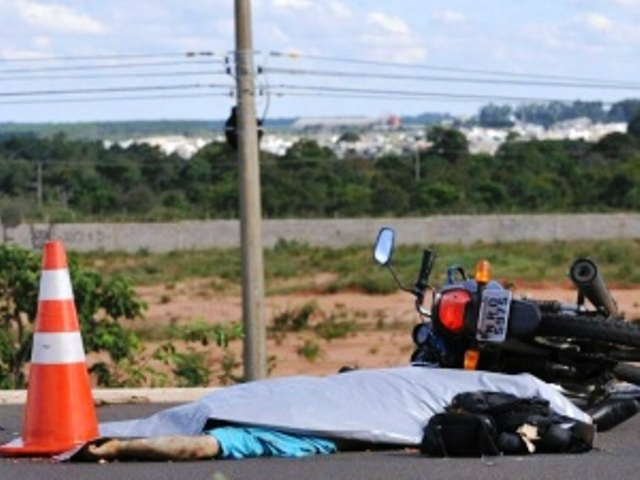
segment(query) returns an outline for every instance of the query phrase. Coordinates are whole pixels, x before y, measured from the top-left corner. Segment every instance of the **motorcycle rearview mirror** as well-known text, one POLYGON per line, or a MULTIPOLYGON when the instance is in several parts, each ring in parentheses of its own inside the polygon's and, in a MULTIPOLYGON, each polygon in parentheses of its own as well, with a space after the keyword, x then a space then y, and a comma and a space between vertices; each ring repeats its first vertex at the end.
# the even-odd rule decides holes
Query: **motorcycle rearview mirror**
POLYGON ((394 246, 395 234, 394 230, 388 227, 384 227, 379 231, 377 239, 375 243, 374 252, 374 258, 376 262, 383 266, 388 266, 391 261, 394 246))
POLYGON ((379 264, 388 268, 397 284, 402 290, 415 294, 414 290, 404 286, 398 277, 391 263, 394 246, 395 236, 395 232, 392 228, 384 227, 379 231, 377 239, 375 243, 373 255, 376 262, 379 264))

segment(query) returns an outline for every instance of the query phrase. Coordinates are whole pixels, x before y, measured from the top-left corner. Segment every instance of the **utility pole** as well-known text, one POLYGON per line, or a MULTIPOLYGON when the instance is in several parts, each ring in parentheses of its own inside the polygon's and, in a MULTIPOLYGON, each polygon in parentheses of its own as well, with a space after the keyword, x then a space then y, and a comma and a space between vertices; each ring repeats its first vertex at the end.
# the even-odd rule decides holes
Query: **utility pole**
POLYGON ((37 206, 40 211, 42 209, 43 199, 43 195, 42 172, 42 161, 37 161, 37 178, 36 182, 37 196, 37 206))
POLYGON ((262 243, 260 179, 257 125, 255 109, 255 86, 251 22, 251 0, 235 0, 236 47, 235 51, 237 111, 238 157, 240 168, 240 218, 242 265, 242 285, 244 344, 244 376, 247 381, 263 378, 267 376, 266 359, 266 331, 264 315, 264 273, 262 243))

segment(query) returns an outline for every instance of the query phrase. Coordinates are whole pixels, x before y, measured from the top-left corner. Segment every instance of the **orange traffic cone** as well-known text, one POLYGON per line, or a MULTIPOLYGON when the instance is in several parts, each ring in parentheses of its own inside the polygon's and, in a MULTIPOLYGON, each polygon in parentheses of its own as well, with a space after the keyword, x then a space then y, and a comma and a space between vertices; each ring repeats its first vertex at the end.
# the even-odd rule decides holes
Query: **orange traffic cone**
POLYGON ((34 336, 22 438, 0 447, 0 453, 9 456, 44 456, 62 453, 98 436, 98 426, 75 305, 64 246, 60 241, 50 241, 45 244, 43 252, 43 268, 40 284, 38 307, 34 336))

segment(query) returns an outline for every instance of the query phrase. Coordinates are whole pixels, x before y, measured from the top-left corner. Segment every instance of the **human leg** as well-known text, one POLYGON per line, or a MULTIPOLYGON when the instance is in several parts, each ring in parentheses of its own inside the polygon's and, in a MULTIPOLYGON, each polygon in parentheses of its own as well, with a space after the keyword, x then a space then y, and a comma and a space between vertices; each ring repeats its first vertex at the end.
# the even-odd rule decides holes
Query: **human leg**
POLYGON ((178 461, 183 460, 192 460, 211 459, 217 456, 219 452, 219 445, 217 439, 210 435, 200 435, 198 436, 174 436, 128 439, 111 439, 103 443, 88 446, 87 453, 96 459, 113 460, 170 460, 178 461))

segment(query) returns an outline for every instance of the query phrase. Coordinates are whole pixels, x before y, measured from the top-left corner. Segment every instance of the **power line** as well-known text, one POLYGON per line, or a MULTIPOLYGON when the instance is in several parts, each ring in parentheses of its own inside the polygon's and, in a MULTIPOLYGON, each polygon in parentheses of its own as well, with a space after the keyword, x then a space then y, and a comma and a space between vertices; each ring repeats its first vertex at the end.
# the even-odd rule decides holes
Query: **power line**
POLYGON ((310 69, 299 69, 277 68, 272 67, 261 70, 265 73, 275 73, 289 75, 299 75, 344 78, 363 78, 393 80, 429 81, 438 82, 469 83, 473 83, 501 85, 540 86, 582 88, 640 90, 640 85, 636 84, 630 84, 609 82, 603 83, 589 83, 531 80, 498 79, 480 78, 471 78, 436 76, 418 75, 406 75, 360 72, 334 71, 310 69))
POLYGON ((291 53, 273 51, 268 53, 270 56, 290 59, 296 59, 301 58, 322 61, 384 67, 394 67, 402 69, 415 70, 425 70, 449 72, 480 74, 494 76, 500 76, 518 78, 532 78, 556 80, 586 82, 608 83, 612 81, 600 78, 555 75, 531 73, 518 73, 496 70, 478 69, 454 67, 449 67, 420 64, 410 64, 395 62, 390 62, 331 56, 291 53))
POLYGON ((0 82, 11 81, 40 81, 63 80, 74 80, 89 79, 93 80, 108 79, 131 78, 156 78, 182 76, 206 76, 227 75, 227 70, 211 71, 192 71, 182 70, 184 71, 133 73, 121 73, 94 75, 95 74, 77 75, 58 75, 28 76, 22 76, 4 77, 0 76, 0 82))
POLYGON ((84 103, 102 102, 123 101, 165 100, 197 98, 228 97, 232 97, 233 93, 232 89, 227 93, 217 93, 213 92, 197 94, 198 93, 190 94, 152 95, 140 96, 120 96, 98 97, 75 98, 53 99, 24 100, 6 101, 0 101, 0 105, 24 105, 31 104, 84 103))
POLYGON ((51 95, 69 95, 95 93, 124 92, 158 91, 196 89, 209 88, 221 88, 228 89, 230 85, 218 84, 178 84, 174 85, 137 86, 99 88, 72 89, 64 90, 40 90, 28 91, 6 92, 0 92, 0 97, 38 96, 51 95))
MULTIPOLYGON (((289 91, 274 89, 269 89, 269 94, 278 97, 294 97, 323 98, 358 99, 373 99, 381 101, 413 101, 424 98, 424 96, 418 96, 410 94, 404 95, 384 96, 380 94, 368 93, 336 93, 314 92, 309 92, 289 91)), ((463 98, 457 99, 447 98, 442 101, 465 102, 476 102, 476 100, 463 98)), ((437 101, 437 98, 430 99, 437 101)))
MULTIPOLYGON (((279 52, 273 51, 268 53, 268 56, 294 59, 302 58, 325 61, 375 66, 389 66, 404 69, 443 71, 463 73, 474 73, 487 75, 520 78, 554 79, 564 81, 570 81, 592 83, 599 85, 619 85, 632 88, 638 88, 637 84, 629 84, 622 82, 594 78, 526 73, 518 73, 494 70, 436 66, 420 64, 420 65, 342 57, 279 52)), ((132 54, 100 54, 81 56, 63 56, 8 58, 0 58, 0 63, 26 63, 80 61, 113 60, 150 59, 175 58, 219 57, 219 61, 224 62, 226 58, 235 52, 228 52, 202 51, 196 52, 183 52, 148 53, 132 54)), ((184 64, 210 64, 210 61, 189 61, 181 62, 132 63, 121 65, 91 65, 68 67, 45 67, 30 69, 22 69, 0 70, 0 74, 5 73, 26 73, 30 72, 84 69, 147 67, 184 64)))
POLYGON ((160 58, 176 58, 184 57, 188 58, 201 57, 226 57, 225 53, 210 51, 190 51, 186 52, 145 53, 129 54, 100 54, 80 56, 60 56, 26 57, 0 58, 0 63, 24 63, 47 62, 82 61, 97 60, 143 59, 160 58))
POLYGON ((533 97, 525 97, 501 95, 466 94, 460 93, 430 92, 414 90, 398 90, 339 87, 310 85, 276 84, 270 87, 271 90, 278 89, 287 89, 295 91, 321 92, 339 94, 362 94, 377 95, 391 97, 395 96, 408 97, 412 97, 416 99, 425 98, 456 99, 456 100, 463 99, 471 101, 494 101, 498 100, 502 101, 511 102, 550 103, 554 102, 567 103, 572 101, 567 100, 533 97))
POLYGON ((176 61, 150 62, 133 62, 109 64, 91 64, 57 67, 40 67, 30 68, 4 69, 0 70, 0 75, 8 74, 41 73, 65 71, 107 70, 118 69, 143 68, 149 68, 184 65, 211 65, 211 61, 207 60, 180 60, 176 61))
MULTIPOLYGON (((466 103, 477 103, 479 99, 475 96, 463 94, 435 93, 407 92, 394 91, 396 92, 368 90, 361 93, 349 92, 324 92, 313 89, 318 87, 310 87, 310 92, 303 92, 298 90, 292 91, 287 91, 285 86, 281 85, 276 85, 269 88, 267 92, 261 91, 262 94, 268 94, 277 97, 296 97, 319 98, 350 99, 369 99, 381 101, 410 101, 421 100, 427 98, 431 101, 466 103)), ((523 97, 489 96, 484 95, 481 100, 488 101, 502 101, 514 103, 554 103, 571 104, 578 100, 533 98, 523 97)), ((616 102, 598 101, 600 105, 607 107, 614 106, 616 102)), ((306 87, 300 86, 293 86, 290 88, 303 89, 306 87)))

